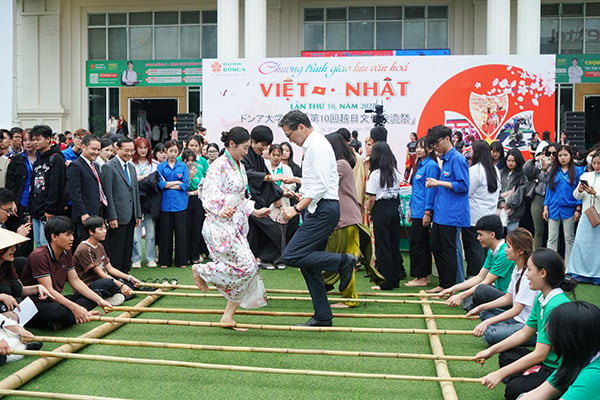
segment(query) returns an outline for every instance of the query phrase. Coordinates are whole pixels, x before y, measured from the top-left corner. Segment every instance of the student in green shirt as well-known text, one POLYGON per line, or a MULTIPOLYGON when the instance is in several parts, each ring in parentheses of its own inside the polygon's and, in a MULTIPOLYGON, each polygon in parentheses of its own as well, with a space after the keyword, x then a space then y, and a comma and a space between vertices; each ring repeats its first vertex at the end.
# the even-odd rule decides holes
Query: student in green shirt
POLYGON ((565 267, 563 259, 553 250, 542 248, 535 252, 528 261, 527 276, 531 290, 541 290, 535 302, 530 316, 523 328, 504 340, 480 352, 475 356, 476 362, 482 364, 494 354, 500 353, 499 362, 500 369, 485 376, 481 379, 482 384, 490 389, 494 388, 502 381, 506 384, 505 399, 514 400, 521 394, 533 389, 543 383, 554 371, 558 366, 558 356, 552 348, 546 329, 547 323, 553 309, 562 304, 570 301, 565 292, 573 291, 577 283, 565 274, 565 267), (537 333, 536 347, 531 351, 521 346, 537 333), (527 371, 527 375, 522 375, 523 371, 527 371))
POLYGON ((597 385, 600 380, 600 320, 600 309, 596 306, 587 302, 577 301, 560 304, 554 309, 547 326, 547 330, 552 346, 561 360, 560 366, 548 379, 535 389, 522 396, 521 400, 548 400, 558 398, 565 400, 600 400, 600 392, 597 385))
POLYGON ((475 225, 478 239, 483 248, 488 249, 485 261, 478 275, 444 290, 439 294, 443 296, 452 295, 445 303, 451 307, 456 307, 463 303, 463 308, 468 311, 478 305, 492 301, 504 295, 507 291, 515 264, 514 261, 508 260, 505 252, 506 246, 504 238, 504 230, 500 218, 496 215, 488 215, 480 218, 475 225), (454 293, 463 290, 458 294, 454 293))

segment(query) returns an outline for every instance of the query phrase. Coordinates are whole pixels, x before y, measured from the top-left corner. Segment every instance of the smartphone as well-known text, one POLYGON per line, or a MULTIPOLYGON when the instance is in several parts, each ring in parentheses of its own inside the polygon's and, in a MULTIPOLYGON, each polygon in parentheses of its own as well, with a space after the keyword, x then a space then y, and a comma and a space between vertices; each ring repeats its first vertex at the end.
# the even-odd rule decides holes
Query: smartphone
POLYGON ((589 184, 588 184, 587 180, 580 180, 580 183, 585 186, 589 186, 589 184))

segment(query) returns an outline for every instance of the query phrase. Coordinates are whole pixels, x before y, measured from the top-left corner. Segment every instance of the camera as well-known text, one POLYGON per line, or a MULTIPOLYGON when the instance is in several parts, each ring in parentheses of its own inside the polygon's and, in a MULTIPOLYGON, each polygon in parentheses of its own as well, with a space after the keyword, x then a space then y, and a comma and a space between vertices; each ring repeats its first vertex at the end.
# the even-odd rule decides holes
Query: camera
POLYGON ((364 113, 373 113, 376 115, 373 115, 372 120, 375 126, 384 126, 387 121, 384 115, 383 116, 384 110, 384 106, 382 105, 377 105, 379 104, 375 105, 375 110, 370 109, 366 109, 364 113))

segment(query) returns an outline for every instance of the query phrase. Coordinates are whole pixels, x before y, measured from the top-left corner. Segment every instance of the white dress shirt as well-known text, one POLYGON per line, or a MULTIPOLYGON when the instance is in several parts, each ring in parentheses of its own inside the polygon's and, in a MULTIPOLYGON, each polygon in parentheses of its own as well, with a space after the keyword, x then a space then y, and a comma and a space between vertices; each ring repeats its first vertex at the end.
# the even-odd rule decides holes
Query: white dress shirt
POLYGON ((320 200, 325 199, 339 200, 338 191, 338 185, 339 181, 335 156, 332 148, 327 139, 314 129, 305 140, 302 147, 304 151, 303 170, 303 175, 301 179, 301 183, 300 194, 305 198, 311 198, 312 200, 307 209, 309 213, 314 213, 320 200))

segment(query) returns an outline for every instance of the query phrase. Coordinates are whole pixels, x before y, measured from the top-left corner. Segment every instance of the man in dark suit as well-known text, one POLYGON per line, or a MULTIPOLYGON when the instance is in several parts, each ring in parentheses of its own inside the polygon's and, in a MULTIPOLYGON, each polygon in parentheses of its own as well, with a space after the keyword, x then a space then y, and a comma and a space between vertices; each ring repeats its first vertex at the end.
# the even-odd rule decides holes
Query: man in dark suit
POLYGON ((141 211, 136 171, 130 161, 135 151, 134 143, 130 138, 123 136, 117 142, 117 152, 116 156, 103 165, 101 176, 104 190, 107 200, 107 206, 105 212, 105 218, 109 224, 109 231, 105 246, 112 265, 127 274, 131 267, 131 263, 134 229, 140 221, 141 211))
POLYGON ((102 185, 100 177, 100 167, 94 162, 100 153, 101 145, 99 139, 93 135, 87 135, 82 140, 82 152, 80 156, 70 164, 67 170, 67 190, 69 198, 72 203, 72 211, 71 216, 75 226, 76 236, 73 248, 77 248, 78 244, 89 237, 88 232, 83 228, 83 224, 88 217, 94 215, 102 215, 103 208, 107 205, 107 200, 102 185))

